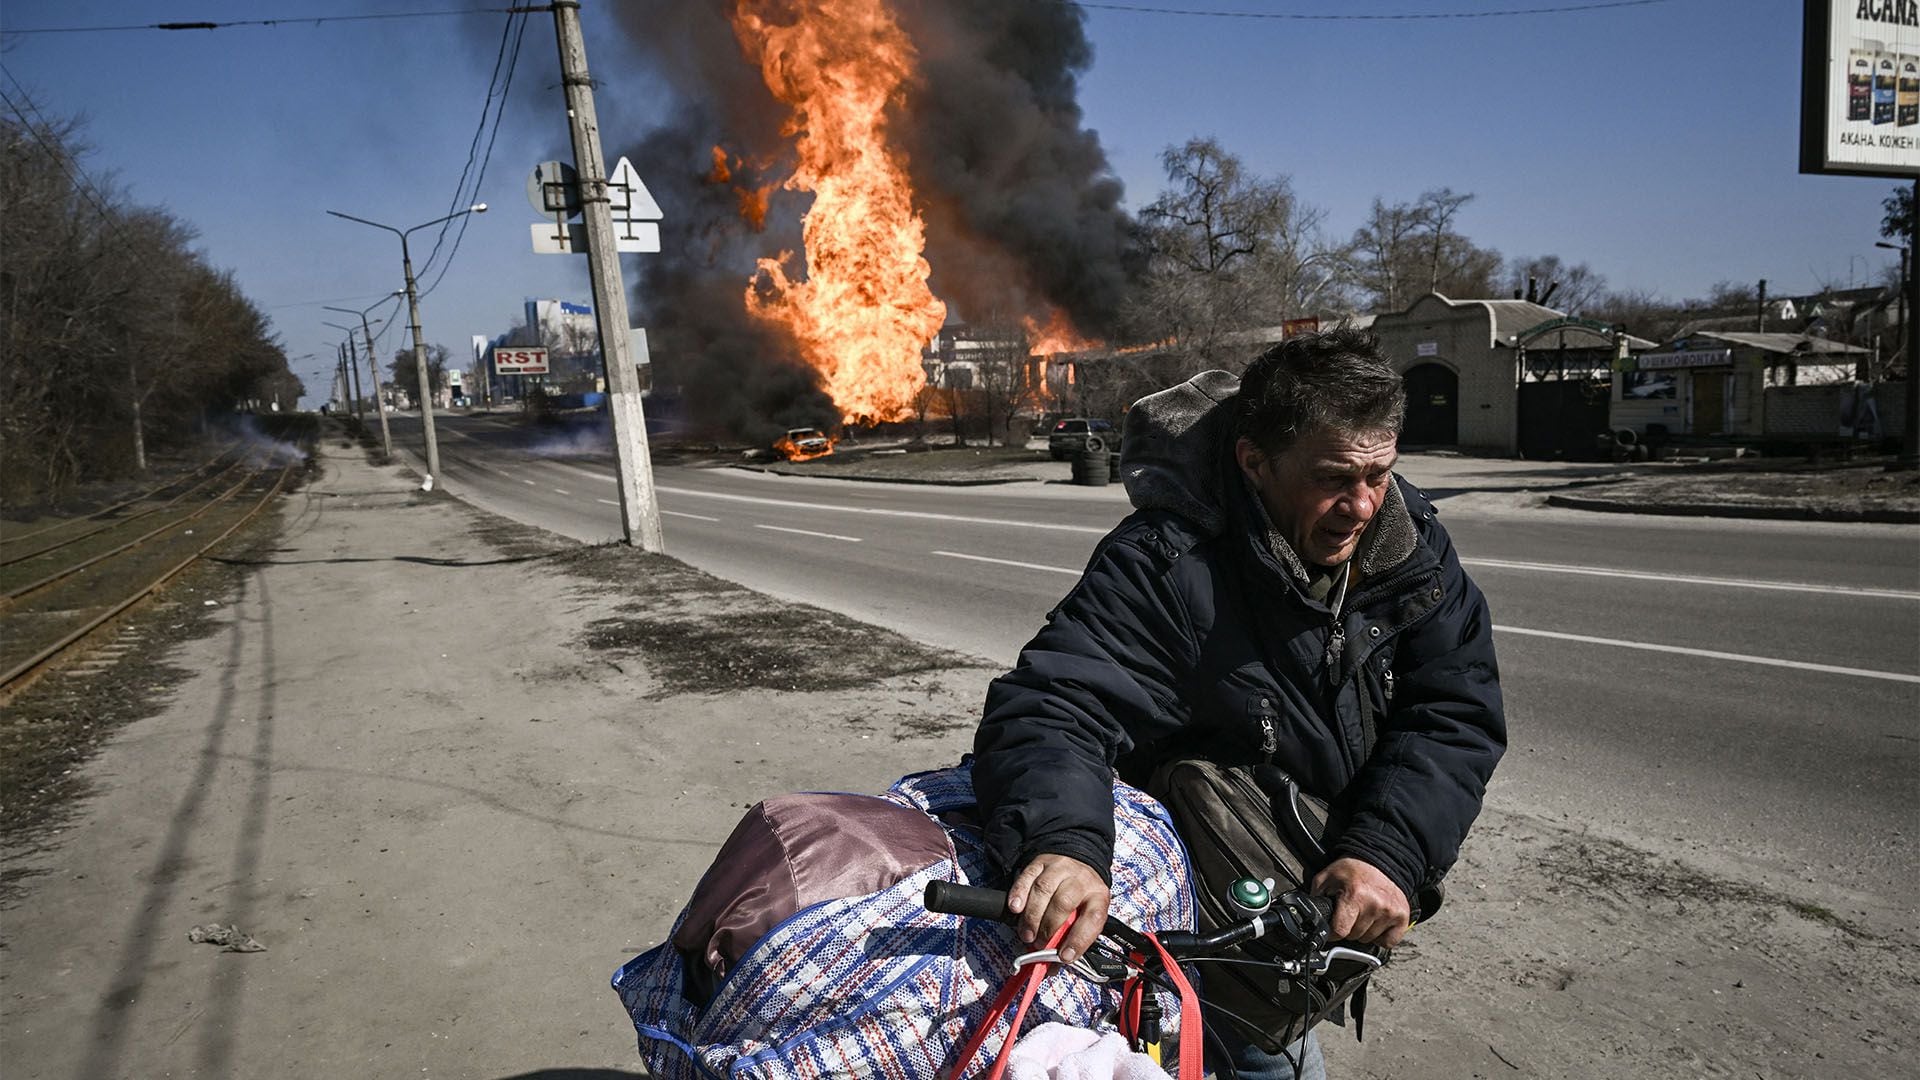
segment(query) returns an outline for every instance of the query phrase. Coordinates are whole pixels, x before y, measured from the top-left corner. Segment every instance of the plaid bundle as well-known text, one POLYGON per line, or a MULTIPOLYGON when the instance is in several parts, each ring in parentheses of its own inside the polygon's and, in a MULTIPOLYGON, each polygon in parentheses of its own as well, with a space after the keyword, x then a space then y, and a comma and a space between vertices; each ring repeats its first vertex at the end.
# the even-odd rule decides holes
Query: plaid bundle
MULTIPOLYGON (((634 959, 616 971, 612 984, 636 1025, 642 1057, 653 1076, 668 1080, 813 1080, 825 1076, 898 1080, 933 1080, 982 1016, 1021 948, 1009 927, 928 912, 920 904, 927 881, 984 882, 992 875, 978 831, 941 818, 975 806, 968 764, 905 777, 880 797, 918 809, 942 821, 954 845, 954 858, 930 865, 878 893, 831 901, 801 910, 770 931, 730 971, 704 1010, 685 998, 682 958, 669 941, 634 959)), ((1116 837, 1112 913, 1132 926, 1155 931, 1194 926, 1194 900, 1185 853, 1163 808, 1143 792, 1114 783, 1116 837)), ((1058 976, 1045 980, 1029 1014, 1030 1026, 1052 1021, 1092 1027, 1116 1004, 1116 995, 1079 978, 1058 976)), ((1162 999, 1168 1033, 1178 1028, 1178 1000, 1170 995, 1162 999)), ((988 1047, 1005 1041, 1004 1018, 988 1047)), ((984 1071, 991 1061, 976 1059, 968 1076, 984 1071)))

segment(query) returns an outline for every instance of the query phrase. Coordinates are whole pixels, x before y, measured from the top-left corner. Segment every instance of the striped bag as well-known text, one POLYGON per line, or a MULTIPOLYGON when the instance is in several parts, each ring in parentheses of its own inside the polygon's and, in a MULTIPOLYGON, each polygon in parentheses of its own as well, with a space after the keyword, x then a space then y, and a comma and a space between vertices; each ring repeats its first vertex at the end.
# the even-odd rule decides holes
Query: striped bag
MULTIPOLYGON (((695 1004, 688 963, 673 943, 688 915, 683 910, 668 941, 620 967, 612 983, 636 1025, 641 1055, 653 1076, 667 1080, 816 1080, 825 1076, 895 1080, 934 1080, 981 1019, 1022 948, 1007 926, 924 911, 920 896, 931 879, 996 884, 971 813, 975 804, 969 764, 905 777, 879 798, 916 809, 941 823, 950 843, 949 855, 878 891, 805 906, 753 943, 718 983, 704 1007, 695 1004)), ((1112 913, 1132 926, 1156 931, 1194 926, 1195 913, 1186 856, 1163 807, 1143 793, 1116 781, 1114 795, 1116 835, 1112 913)), ((1043 983, 1028 1020, 1097 1027, 1117 1003, 1116 995, 1075 977, 1053 977, 1043 983)), ((1178 999, 1168 994, 1162 1001, 1166 1032, 1178 1031, 1178 999)), ((1005 1041, 1005 1017, 986 1045, 1005 1041)), ((965 1075, 979 1075, 990 1060, 976 1060, 965 1075)))

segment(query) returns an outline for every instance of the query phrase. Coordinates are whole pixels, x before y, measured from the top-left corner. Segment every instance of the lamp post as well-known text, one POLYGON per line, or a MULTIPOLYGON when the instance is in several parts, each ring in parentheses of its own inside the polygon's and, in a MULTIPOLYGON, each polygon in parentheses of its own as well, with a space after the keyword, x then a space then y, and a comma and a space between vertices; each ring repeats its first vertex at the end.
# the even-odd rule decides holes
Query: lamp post
POLYGON ((388 231, 399 236, 402 246, 403 266, 420 396, 420 406, 427 456, 427 475, 423 487, 430 490, 440 472, 439 456, 431 402, 432 390, 419 314, 417 289, 408 246, 408 237, 412 232, 474 213, 483 213, 487 208, 486 203, 477 203, 465 209, 402 230, 398 228, 333 210, 325 211, 330 215, 388 231))
POLYGON ((363 423, 363 395, 358 372, 358 347, 352 335, 352 327, 330 322, 322 322, 326 326, 343 331, 345 335, 345 350, 348 366, 351 372, 351 386, 353 397, 354 419, 359 423, 363 423))
POLYGON ((381 392, 379 368, 366 315, 371 310, 402 294, 403 290, 397 290, 364 309, 348 309, 324 305, 322 309, 356 315, 360 320, 369 365, 373 394, 380 423, 383 454, 386 459, 391 459, 392 451, 388 418, 381 392))
POLYGON ((1878 248, 1898 251, 1900 258, 1900 278, 1898 302, 1899 322, 1904 342, 1910 335, 1910 328, 1908 324, 1907 299, 1907 282, 1909 271, 1909 245, 1880 241, 1874 245, 1878 248))

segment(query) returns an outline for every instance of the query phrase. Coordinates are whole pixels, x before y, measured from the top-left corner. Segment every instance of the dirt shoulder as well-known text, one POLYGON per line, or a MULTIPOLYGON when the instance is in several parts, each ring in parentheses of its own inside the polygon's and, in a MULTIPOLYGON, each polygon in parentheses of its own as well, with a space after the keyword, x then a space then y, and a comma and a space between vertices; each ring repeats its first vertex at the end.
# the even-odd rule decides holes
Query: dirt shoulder
MULTIPOLYGON (((200 635, 127 654, 159 678, 160 699, 71 765, 87 793, 30 843, 6 847, 18 888, 4 916, 0 1032, 14 1077, 336 1075, 504 1077, 638 1074, 632 1029, 605 982, 617 965, 659 940, 741 812, 759 798, 797 790, 879 790, 899 775, 959 758, 993 670, 860 623, 755 594, 667 560, 615 547, 578 547, 415 491, 410 476, 331 450, 323 477, 287 503, 276 538, 230 561, 200 635), (236 924, 268 948, 242 954, 187 940, 191 927, 236 924)), ((1341 1077, 1886 1075, 1920 1049, 1920 961, 1911 942, 1824 894, 1774 895, 1511 804, 1497 783, 1454 877, 1452 902, 1383 976, 1364 1045, 1331 1031, 1328 1052, 1341 1077)))
POLYGON ((1768 463, 1764 461, 1682 469, 1590 486, 1551 497, 1549 502, 1571 508, 1607 511, 1820 520, 1920 522, 1920 472, 1892 472, 1880 461, 1837 466, 1768 463))

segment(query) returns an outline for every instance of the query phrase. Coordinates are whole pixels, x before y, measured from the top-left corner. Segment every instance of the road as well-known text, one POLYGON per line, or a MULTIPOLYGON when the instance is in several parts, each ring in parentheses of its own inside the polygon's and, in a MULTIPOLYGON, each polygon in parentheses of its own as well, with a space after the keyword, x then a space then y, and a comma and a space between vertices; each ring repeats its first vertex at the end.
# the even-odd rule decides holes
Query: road
MULTIPOLYGON (((1513 744, 1491 796, 1510 809, 1572 823, 1741 877, 1817 891, 1841 910, 1896 917, 1913 911, 1920 756, 1920 531, 1910 527, 1597 515, 1535 506, 1499 493, 1498 464, 1410 456, 1402 470, 1428 490, 1494 612, 1513 744)), ((779 477, 747 470, 664 468, 655 471, 670 553, 698 567, 776 596, 811 603, 900 630, 918 639, 1007 663, 1072 582, 1099 537, 1129 510, 1122 491, 1040 483, 953 488, 779 477)), ((611 457, 597 446, 531 436, 510 417, 441 417, 442 485, 486 509, 589 542, 612 538, 618 531, 611 457)), ((396 443, 417 442, 417 421, 398 418, 396 443)))

